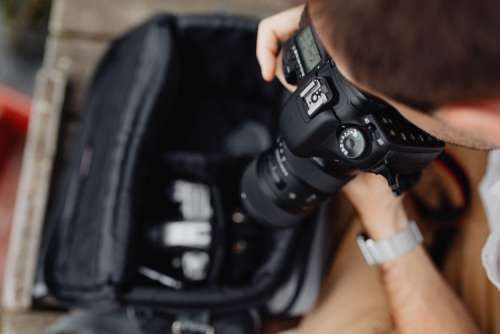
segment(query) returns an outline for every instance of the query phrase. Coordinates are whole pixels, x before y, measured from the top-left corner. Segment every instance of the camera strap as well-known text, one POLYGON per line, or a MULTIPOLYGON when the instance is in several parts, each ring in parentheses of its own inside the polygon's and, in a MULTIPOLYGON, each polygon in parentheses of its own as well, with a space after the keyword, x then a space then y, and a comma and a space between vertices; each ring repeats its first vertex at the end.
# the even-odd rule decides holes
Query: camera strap
POLYGON ((445 193, 441 194, 440 203, 439 207, 430 206, 425 200, 414 192, 411 193, 411 198, 416 209, 422 220, 430 222, 434 235, 433 243, 430 250, 430 253, 435 263, 439 268, 443 263, 446 255, 452 244, 455 239, 458 225, 462 222, 471 205, 472 199, 472 195, 470 179, 465 170, 455 157, 449 151, 444 151, 435 161, 435 165, 443 169, 454 181, 457 186, 460 190, 462 202, 461 205, 454 205, 445 193))
POLYGON ((439 207, 433 207, 427 204, 424 199, 413 192, 411 193, 412 199, 417 210, 422 218, 436 224, 441 227, 451 226, 452 227, 459 223, 471 205, 472 197, 470 180, 465 170, 453 155, 445 150, 435 161, 435 165, 443 169, 452 179, 460 190, 462 204, 457 206, 453 204, 449 198, 444 193, 441 198, 439 207))

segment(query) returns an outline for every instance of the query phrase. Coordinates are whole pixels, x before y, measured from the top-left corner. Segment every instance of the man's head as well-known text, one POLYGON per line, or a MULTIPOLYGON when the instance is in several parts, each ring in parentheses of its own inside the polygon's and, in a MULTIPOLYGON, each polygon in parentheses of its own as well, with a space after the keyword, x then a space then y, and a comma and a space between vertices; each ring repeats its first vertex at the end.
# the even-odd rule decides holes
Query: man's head
POLYGON ((311 0, 309 4, 310 17, 323 43, 343 74, 361 88, 390 102, 413 123, 448 142, 479 149, 488 149, 500 147, 500 44, 497 39, 500 28, 500 2, 493 0, 472 1, 468 0, 399 1, 385 0, 311 0))

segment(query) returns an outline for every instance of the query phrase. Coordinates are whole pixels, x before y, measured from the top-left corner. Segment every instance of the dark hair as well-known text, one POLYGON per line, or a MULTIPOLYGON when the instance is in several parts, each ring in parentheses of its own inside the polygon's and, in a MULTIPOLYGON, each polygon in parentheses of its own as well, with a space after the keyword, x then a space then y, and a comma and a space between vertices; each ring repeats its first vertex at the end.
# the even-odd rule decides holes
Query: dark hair
POLYGON ((437 106, 458 101, 500 97, 500 0, 436 0, 426 1, 406 0, 402 1, 386 0, 310 0, 309 5, 310 15, 324 42, 333 48, 347 64, 352 75, 357 81, 370 87, 395 100, 423 110, 432 109, 437 106))

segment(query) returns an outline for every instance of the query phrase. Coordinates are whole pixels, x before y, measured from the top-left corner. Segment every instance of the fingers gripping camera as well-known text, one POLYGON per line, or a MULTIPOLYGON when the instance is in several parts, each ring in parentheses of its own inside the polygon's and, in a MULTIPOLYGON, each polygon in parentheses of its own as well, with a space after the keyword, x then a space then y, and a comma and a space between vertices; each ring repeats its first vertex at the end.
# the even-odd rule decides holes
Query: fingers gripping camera
POLYGON ((410 123, 395 109, 385 102, 358 89, 339 72, 334 62, 321 46, 312 27, 305 27, 283 45, 283 55, 285 77, 290 84, 297 84, 298 88, 285 103, 280 114, 280 136, 275 146, 260 156, 249 166, 242 179, 242 200, 248 212, 260 221, 277 226, 290 226, 302 220, 303 216, 314 210, 324 200, 335 193, 348 181, 355 169, 384 175, 393 191, 398 194, 413 186, 423 168, 442 152, 444 143, 410 123))

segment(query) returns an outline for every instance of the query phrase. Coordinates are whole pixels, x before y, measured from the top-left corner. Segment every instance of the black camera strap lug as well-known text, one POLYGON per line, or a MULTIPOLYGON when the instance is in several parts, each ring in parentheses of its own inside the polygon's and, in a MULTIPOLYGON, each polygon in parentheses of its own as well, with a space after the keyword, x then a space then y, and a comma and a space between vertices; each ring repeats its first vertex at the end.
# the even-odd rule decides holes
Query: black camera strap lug
POLYGON ((402 193, 401 184, 401 179, 400 174, 394 173, 388 168, 387 167, 383 169, 382 169, 379 173, 385 177, 391 190, 397 195, 399 195, 402 193))

